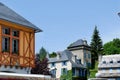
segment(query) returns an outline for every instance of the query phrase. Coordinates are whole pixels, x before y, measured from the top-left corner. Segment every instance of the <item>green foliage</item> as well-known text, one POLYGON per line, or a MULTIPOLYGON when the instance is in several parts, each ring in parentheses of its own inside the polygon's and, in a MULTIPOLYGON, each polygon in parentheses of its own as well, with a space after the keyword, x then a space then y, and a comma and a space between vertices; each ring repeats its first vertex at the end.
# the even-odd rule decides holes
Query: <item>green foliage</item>
POLYGON ((102 54, 103 47, 102 42, 102 41, 99 35, 99 30, 98 32, 96 25, 92 36, 91 45, 90 43, 91 47, 91 51, 96 61, 98 58, 98 54, 102 54))
POLYGON ((95 61, 98 60, 98 55, 101 54, 102 54, 103 50, 102 40, 101 39, 99 35, 99 30, 98 32, 96 25, 92 36, 91 42, 90 46, 91 44, 91 48, 92 58, 92 68, 96 67, 95 66, 95 61))
POLYGON ((108 42, 104 44, 103 49, 104 47, 104 51, 103 51, 105 55, 116 54, 120 54, 120 39, 116 38, 114 39, 113 40, 113 41, 108 42))
POLYGON ((45 48, 42 47, 39 52, 40 61, 41 61, 46 58, 47 52, 45 49, 45 48))
POLYGON ((49 57, 52 58, 56 57, 58 55, 54 52, 53 51, 50 55, 49 53, 49 57))
POLYGON ((31 74, 37 74, 50 75, 48 65, 48 60, 49 59, 45 58, 41 61, 40 62, 39 55, 40 54, 36 54, 35 61, 35 67, 31 69, 31 74))
POLYGON ((72 70, 70 70, 66 73, 68 74, 65 74, 61 75, 60 80, 72 80, 72 70))
POLYGON ((98 71, 98 61, 96 61, 95 64, 95 68, 94 69, 90 69, 90 76, 88 77, 92 78, 95 78, 95 75, 98 71))

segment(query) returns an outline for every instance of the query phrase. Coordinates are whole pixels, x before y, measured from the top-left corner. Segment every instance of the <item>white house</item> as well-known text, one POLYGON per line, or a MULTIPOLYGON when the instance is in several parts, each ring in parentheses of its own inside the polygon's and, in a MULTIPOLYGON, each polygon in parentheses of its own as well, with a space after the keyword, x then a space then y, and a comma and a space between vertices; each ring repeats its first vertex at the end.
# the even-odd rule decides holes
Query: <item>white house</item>
POLYGON ((72 70, 73 74, 73 76, 87 76, 85 75, 86 73, 86 68, 82 65, 80 60, 78 60, 76 56, 73 55, 70 51, 66 50, 61 52, 60 52, 56 55, 58 56, 54 58, 50 58, 49 61, 49 66, 50 70, 53 75, 53 77, 60 78, 61 75, 63 74, 67 74, 68 69, 69 70, 72 70))
POLYGON ((53 77, 57 78, 61 78, 59 77, 63 74, 67 74, 68 69, 69 70, 72 70, 72 75, 75 76, 82 77, 86 77, 87 75, 87 68, 85 67, 89 66, 90 68, 91 64, 91 57, 90 48, 87 43, 88 42, 81 39, 71 44, 68 48, 68 49, 57 53, 57 57, 53 58, 49 58, 49 67, 51 72, 53 76, 53 77))

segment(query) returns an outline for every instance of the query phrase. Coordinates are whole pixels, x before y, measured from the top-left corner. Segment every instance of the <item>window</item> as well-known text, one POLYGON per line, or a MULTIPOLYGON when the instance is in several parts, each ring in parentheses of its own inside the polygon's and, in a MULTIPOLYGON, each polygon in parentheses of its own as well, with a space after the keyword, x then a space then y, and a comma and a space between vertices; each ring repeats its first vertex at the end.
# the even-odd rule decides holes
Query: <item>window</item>
POLYGON ((87 65, 89 67, 91 67, 91 63, 88 62, 87 65))
POLYGON ((19 52, 19 31, 17 30, 13 30, 9 28, 3 26, 2 31, 2 52, 16 53, 17 55, 19 52))
POLYGON ((10 41, 9 37, 2 37, 2 52, 9 52, 9 45, 10 41))
POLYGON ((77 59, 77 64, 81 64, 81 59, 77 59))
POLYGON ((117 61, 117 63, 120 63, 120 61, 117 61))
POLYGON ((67 64, 66 60, 65 62, 64 60, 62 63, 62 66, 66 66, 67 64))
POLYGON ((51 63, 51 67, 55 67, 55 63, 53 63, 55 62, 51 63))
POLYGON ((56 70, 54 69, 50 71, 53 77, 54 75, 54 78, 56 74, 56 70))
POLYGON ((106 61, 103 61, 103 64, 106 64, 106 61))
POLYGON ((103 68, 101 69, 102 73, 105 73, 105 69, 103 68))
POLYGON ((91 54, 89 52, 88 57, 89 58, 91 58, 91 54))
POLYGON ((119 69, 118 67, 117 72, 120 73, 120 68, 119 69))
POLYGON ((110 69, 109 72, 112 73, 113 69, 110 69))
POLYGON ((72 68, 72 75, 75 76, 75 68, 72 68))
POLYGON ((10 29, 8 28, 3 28, 2 31, 3 34, 10 34, 10 29))
POLYGON ((17 55, 18 51, 18 42, 19 44, 18 39, 12 39, 12 53, 16 53, 17 55))
POLYGON ((61 70, 61 74, 67 74, 67 68, 62 68, 61 70))
POLYGON ((15 30, 12 31, 12 36, 19 37, 19 31, 15 30))
POLYGON ((113 61, 110 61, 110 63, 113 63, 113 61))
POLYGON ((87 54, 85 53, 84 53, 84 57, 85 59, 87 54))

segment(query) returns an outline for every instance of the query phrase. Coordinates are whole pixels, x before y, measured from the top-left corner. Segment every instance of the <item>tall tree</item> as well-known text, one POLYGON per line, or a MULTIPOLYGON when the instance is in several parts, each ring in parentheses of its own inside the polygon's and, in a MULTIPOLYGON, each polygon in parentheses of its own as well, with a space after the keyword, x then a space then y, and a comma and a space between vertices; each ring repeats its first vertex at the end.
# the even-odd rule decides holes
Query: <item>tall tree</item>
POLYGON ((95 60, 98 60, 98 55, 101 54, 102 54, 103 48, 103 46, 101 38, 99 35, 99 30, 98 32, 97 27, 96 25, 92 36, 91 42, 90 46, 91 44, 91 50, 92 56, 92 60, 93 66, 95 64, 95 60))
POLYGON ((44 58, 46 58, 47 53, 48 54, 45 48, 42 47, 39 52, 39 57, 41 62, 44 58))

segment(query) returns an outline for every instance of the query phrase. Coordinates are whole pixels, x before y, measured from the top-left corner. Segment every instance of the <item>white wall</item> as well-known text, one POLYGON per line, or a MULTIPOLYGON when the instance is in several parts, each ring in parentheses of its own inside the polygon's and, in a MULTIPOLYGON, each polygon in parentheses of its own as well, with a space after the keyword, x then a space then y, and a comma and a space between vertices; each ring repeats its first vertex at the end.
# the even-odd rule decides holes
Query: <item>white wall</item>
POLYGON ((49 64, 50 71, 51 70, 56 68, 56 78, 60 78, 61 74, 61 69, 63 68, 67 68, 67 70, 71 70, 72 69, 72 65, 71 65, 70 61, 67 61, 67 65, 66 66, 62 66, 62 62, 57 62, 55 63, 55 67, 51 67, 51 64, 49 64))

